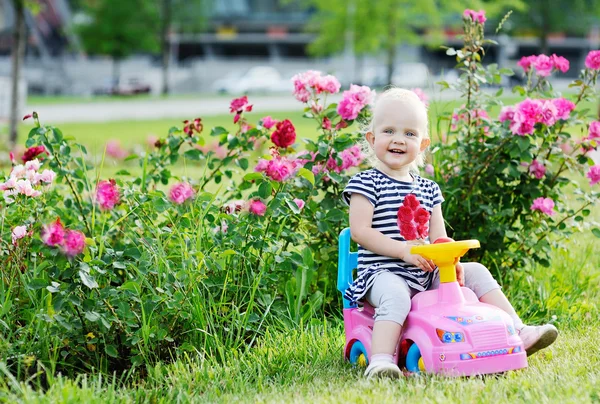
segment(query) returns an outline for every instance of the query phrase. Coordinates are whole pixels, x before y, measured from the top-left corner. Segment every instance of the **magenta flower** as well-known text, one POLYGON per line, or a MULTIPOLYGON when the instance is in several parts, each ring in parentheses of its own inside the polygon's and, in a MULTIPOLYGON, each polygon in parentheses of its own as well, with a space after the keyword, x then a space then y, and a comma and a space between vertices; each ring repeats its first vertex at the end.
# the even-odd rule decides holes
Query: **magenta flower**
POLYGON ((501 109, 498 119, 501 122, 508 121, 512 121, 514 117, 515 111, 515 107, 513 106, 506 106, 501 109))
POLYGON ((594 50, 589 52, 587 56, 585 61, 585 65, 588 69, 599 70, 600 68, 600 50, 594 50))
POLYGON ((553 210, 555 205, 553 200, 550 198, 538 197, 540 198, 535 199, 530 209, 533 211, 537 210, 550 216, 554 215, 556 212, 553 210))
POLYGON ((522 67, 525 72, 528 72, 533 63, 537 60, 537 56, 533 55, 530 56, 525 56, 521 58, 517 64, 517 65, 522 67))
POLYGON ((123 159, 128 156, 128 152, 124 149, 122 148, 119 140, 111 139, 106 144, 106 153, 107 155, 116 159, 123 159))
POLYGON ((600 182, 600 165, 595 165, 591 167, 590 168, 590 169, 586 175, 590 180, 590 185, 594 185, 599 182, 600 182))
POLYGON ((247 96, 242 96, 242 97, 235 99, 232 100, 230 104, 230 113, 235 113, 239 114, 243 112, 244 110, 248 112, 252 111, 252 106, 253 105, 249 104, 247 96))
POLYGON ((541 179, 545 176, 546 170, 545 166, 536 160, 534 160, 531 164, 529 168, 529 172, 533 174, 537 179, 541 179))
POLYGON ((322 123, 322 128, 326 130, 331 130, 332 126, 330 119, 328 117, 324 117, 322 123))
POLYGON ((571 112, 575 109, 576 105, 571 101, 561 97, 562 98, 558 98, 551 100, 557 109, 557 119, 561 119, 565 120, 569 118, 571 112))
POLYGON ((551 58, 546 55, 541 54, 537 56, 536 60, 534 61, 533 65, 536 70, 536 72, 539 76, 546 77, 550 75, 554 67, 554 64, 551 58))
POLYGON ((559 70, 564 73, 568 71, 570 67, 570 65, 569 61, 565 58, 561 56, 556 56, 558 55, 554 54, 550 57, 555 68, 559 70))
POLYGON ((52 247, 63 244, 65 233, 65 228, 58 217, 56 221, 48 225, 43 226, 41 233, 41 237, 43 242, 47 245, 52 247))
POLYGON ((15 246, 17 244, 17 240, 18 240, 26 236, 27 232, 27 228, 26 224, 21 226, 16 226, 12 231, 12 242, 15 246))
POLYGON ((376 92, 365 86, 360 86, 352 84, 349 90, 343 92, 343 98, 338 105, 337 110, 338 114, 342 117, 343 120, 354 120, 363 109, 373 101, 376 92))
POLYGON ((585 138, 590 140, 593 139, 600 139, 600 121, 594 121, 590 123, 589 128, 588 136, 585 138))
POLYGON ((478 12, 474 11, 475 10, 465 9, 463 13, 463 17, 466 19, 470 19, 474 22, 476 22, 480 24, 484 24, 486 20, 485 13, 482 9, 478 12))
POLYGON ((547 100, 543 102, 542 107, 541 118, 541 122, 548 126, 551 126, 555 124, 557 120, 558 110, 554 104, 551 100, 547 100))
POLYGON ((182 182, 176 184, 171 188, 169 193, 169 197, 171 201, 177 204, 183 204, 187 200, 194 196, 194 191, 190 184, 186 182, 182 182))
POLYGON ((97 186, 96 193, 96 200, 101 210, 112 210, 119 201, 120 195, 118 188, 114 179, 104 180, 99 182, 97 186))
POLYGON ((277 121, 273 119, 269 116, 267 116, 262 119, 262 126, 267 129, 270 129, 277 124, 278 121, 277 121))
POLYGON ((297 198, 296 197, 293 201, 297 206, 299 210, 302 210, 305 205, 305 201, 301 199, 297 198))
POLYGON ((429 175, 432 176, 434 175, 434 168, 432 164, 427 164, 424 171, 429 175))
POLYGON ((83 252, 85 245, 85 235, 81 231, 73 230, 67 230, 64 237, 64 241, 61 246, 61 250, 69 257, 73 257, 83 252))
POLYGON ((261 200, 256 199, 249 201, 249 212, 252 214, 260 216, 264 216, 266 211, 267 207, 261 200))

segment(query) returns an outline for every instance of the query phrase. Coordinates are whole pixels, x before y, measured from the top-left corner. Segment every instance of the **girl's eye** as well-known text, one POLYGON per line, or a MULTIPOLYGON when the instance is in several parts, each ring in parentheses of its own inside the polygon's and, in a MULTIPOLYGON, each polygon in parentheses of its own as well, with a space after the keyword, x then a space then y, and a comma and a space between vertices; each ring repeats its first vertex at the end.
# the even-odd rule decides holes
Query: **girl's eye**
POLYGON ((393 129, 388 129, 390 128, 386 129, 383 131, 383 132, 387 134, 391 134, 393 133, 393 129))
POLYGON ((413 137, 414 137, 416 136, 417 135, 412 132, 406 132, 406 136, 413 137))

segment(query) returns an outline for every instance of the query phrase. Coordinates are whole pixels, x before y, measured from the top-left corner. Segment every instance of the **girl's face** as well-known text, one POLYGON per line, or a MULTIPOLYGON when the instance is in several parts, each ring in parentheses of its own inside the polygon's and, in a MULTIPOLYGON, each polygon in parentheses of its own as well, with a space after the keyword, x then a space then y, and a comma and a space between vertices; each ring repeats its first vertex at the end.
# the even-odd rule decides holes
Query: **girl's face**
POLYGON ((427 137, 427 119, 426 110, 420 105, 408 100, 400 99, 385 99, 378 103, 375 108, 373 118, 373 132, 366 133, 366 139, 373 148, 378 160, 392 173, 407 174, 411 164, 430 143, 427 137))

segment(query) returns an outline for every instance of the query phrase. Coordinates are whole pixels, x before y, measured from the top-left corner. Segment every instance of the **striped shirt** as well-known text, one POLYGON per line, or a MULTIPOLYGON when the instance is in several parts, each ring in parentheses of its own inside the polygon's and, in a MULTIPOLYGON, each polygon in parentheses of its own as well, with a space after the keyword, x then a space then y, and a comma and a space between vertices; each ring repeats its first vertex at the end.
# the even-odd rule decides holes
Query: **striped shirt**
MULTIPOLYGON (((344 202, 349 204, 352 193, 357 193, 366 197, 374 206, 372 222, 372 228, 376 229, 395 240, 405 241, 401 235, 397 221, 397 213, 406 195, 413 193, 425 209, 431 214, 434 207, 442 203, 444 199, 438 184, 431 180, 412 174, 413 182, 398 181, 376 169, 371 169, 354 175, 345 188, 342 195, 344 202)), ((357 277, 345 292, 345 297, 353 303, 363 298, 366 293, 375 281, 376 275, 384 271, 388 271, 402 277, 411 289, 418 291, 423 291, 429 288, 435 272, 426 272, 397 258, 379 255, 358 245, 358 262, 357 277)))

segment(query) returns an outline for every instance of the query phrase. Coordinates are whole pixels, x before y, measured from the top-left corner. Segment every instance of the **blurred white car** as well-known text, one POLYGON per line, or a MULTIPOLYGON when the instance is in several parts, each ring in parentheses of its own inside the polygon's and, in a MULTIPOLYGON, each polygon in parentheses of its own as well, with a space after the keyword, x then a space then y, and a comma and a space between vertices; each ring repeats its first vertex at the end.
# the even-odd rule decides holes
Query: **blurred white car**
POLYGON ((429 71, 427 66, 423 63, 403 63, 394 69, 392 77, 392 84, 399 87, 408 88, 418 87, 423 88, 427 87, 429 82, 429 71))
POLYGON ((214 91, 221 93, 225 93, 237 95, 241 94, 265 92, 276 92, 293 91, 293 85, 291 81, 283 78, 281 74, 274 68, 269 66, 255 66, 243 73, 239 72, 233 72, 228 74, 224 77, 215 81, 212 87, 214 91))

